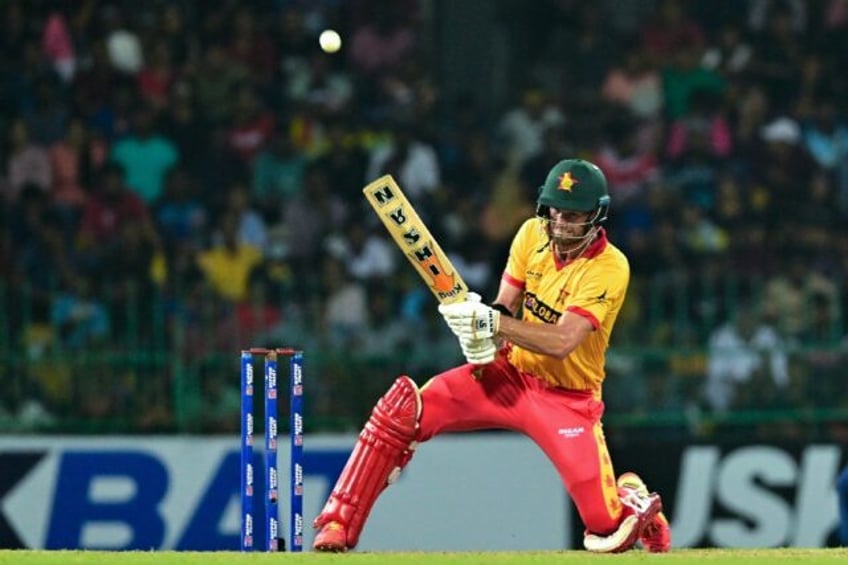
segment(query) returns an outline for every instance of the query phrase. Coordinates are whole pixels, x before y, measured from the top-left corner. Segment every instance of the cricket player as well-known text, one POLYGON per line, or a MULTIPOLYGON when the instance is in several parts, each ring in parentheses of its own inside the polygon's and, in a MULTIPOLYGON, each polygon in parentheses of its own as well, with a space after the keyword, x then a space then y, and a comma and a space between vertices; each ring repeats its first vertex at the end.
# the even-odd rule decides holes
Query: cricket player
POLYGON ((492 306, 486 305, 472 292, 466 301, 441 305, 438 309, 457 338, 468 363, 438 374, 420 389, 408 376, 400 376, 375 406, 329 498, 313 525, 319 529, 314 542, 314 550, 340 552, 355 547, 370 511, 382 489, 391 484, 411 458, 417 444, 442 433, 490 429, 510 429, 528 435, 554 464, 585 525, 584 548, 594 552, 621 552, 631 549, 639 541, 650 552, 666 552, 670 546, 670 530, 658 494, 650 492, 635 473, 625 473, 616 480, 601 425, 605 351, 617 316, 622 306, 629 281, 629 264, 623 253, 608 241, 603 227, 610 205, 606 179, 600 169, 589 161, 563 160, 551 169, 539 191, 536 217, 526 220, 514 237, 497 296, 492 306))

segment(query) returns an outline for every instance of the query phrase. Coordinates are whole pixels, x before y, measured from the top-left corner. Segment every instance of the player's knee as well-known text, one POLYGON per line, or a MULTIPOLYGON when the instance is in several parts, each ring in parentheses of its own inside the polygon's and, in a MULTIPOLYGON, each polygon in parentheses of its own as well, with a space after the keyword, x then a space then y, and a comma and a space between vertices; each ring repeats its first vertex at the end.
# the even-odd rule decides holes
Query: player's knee
POLYGON ((397 378, 390 388, 377 402, 365 427, 364 433, 371 433, 377 436, 382 440, 398 447, 404 448, 413 440, 417 430, 422 408, 421 396, 417 384, 405 375, 397 378))
POLYGON ((422 414, 416 436, 416 442, 425 442, 441 432, 441 427, 456 410, 455 404, 446 378, 433 377, 421 388, 422 408, 422 414))

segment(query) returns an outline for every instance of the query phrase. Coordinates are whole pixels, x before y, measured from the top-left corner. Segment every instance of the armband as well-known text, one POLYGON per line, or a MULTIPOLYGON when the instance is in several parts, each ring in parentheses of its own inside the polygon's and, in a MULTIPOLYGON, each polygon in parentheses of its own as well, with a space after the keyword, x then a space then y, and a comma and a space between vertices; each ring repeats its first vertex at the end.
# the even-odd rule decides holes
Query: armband
POLYGON ((513 316, 512 312, 506 306, 502 304, 494 303, 496 304, 492 304, 491 308, 511 317, 513 316))

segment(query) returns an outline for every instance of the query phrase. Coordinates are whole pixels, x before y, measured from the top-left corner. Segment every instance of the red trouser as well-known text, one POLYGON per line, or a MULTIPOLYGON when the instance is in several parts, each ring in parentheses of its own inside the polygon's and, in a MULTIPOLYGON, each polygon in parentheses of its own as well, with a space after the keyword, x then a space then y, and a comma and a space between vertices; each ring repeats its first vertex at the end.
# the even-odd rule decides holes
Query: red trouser
POLYGON ((544 452, 555 466, 587 529, 592 533, 606 535, 616 530, 621 519, 621 507, 617 493, 616 480, 606 446, 600 422, 604 407, 603 402, 593 399, 590 393, 566 390, 554 387, 531 375, 520 372, 503 357, 486 366, 480 380, 475 380, 471 373, 473 365, 464 365, 437 375, 421 389, 423 410, 416 440, 425 441, 440 433, 502 428, 520 432, 531 438, 544 452))

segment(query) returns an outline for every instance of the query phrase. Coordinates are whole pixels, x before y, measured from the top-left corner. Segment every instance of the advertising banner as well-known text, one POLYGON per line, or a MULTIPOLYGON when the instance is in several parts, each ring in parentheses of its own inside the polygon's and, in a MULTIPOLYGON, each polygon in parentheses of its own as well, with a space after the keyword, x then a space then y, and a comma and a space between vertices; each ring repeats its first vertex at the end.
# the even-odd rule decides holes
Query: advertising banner
MULTIPOLYGON (((239 446, 237 438, 179 437, 55 437, 21 436, 0 438, 0 546, 6 548, 236 550, 239 546, 239 446)), ((412 464, 380 498, 361 537, 360 550, 498 550, 557 549, 569 545, 569 504, 554 470, 532 442, 516 435, 506 433, 438 438, 421 446, 412 464)), ((354 435, 305 437, 304 513, 308 522, 317 515, 356 440, 354 435)), ((282 496, 280 512, 283 537, 287 537, 288 500, 282 496)), ((280 442, 279 469, 288 469, 288 442, 280 442)), ((256 504, 256 532, 262 532, 262 504, 256 504)), ((312 528, 307 526, 304 544, 312 544, 312 528)), ((262 492, 262 473, 256 473, 256 490, 262 492)), ((289 484, 287 473, 280 472, 280 486, 289 484)), ((257 453, 256 468, 261 469, 261 453, 257 453)))
MULTIPOLYGON (((617 472, 635 471, 645 480, 649 488, 661 493, 667 515, 671 522, 673 547, 820 547, 837 545, 838 512, 835 486, 839 472, 848 462, 842 447, 832 444, 761 444, 687 445, 668 443, 632 443, 611 448, 617 472)), ((579 524, 575 522, 572 536, 580 533, 579 524)))

